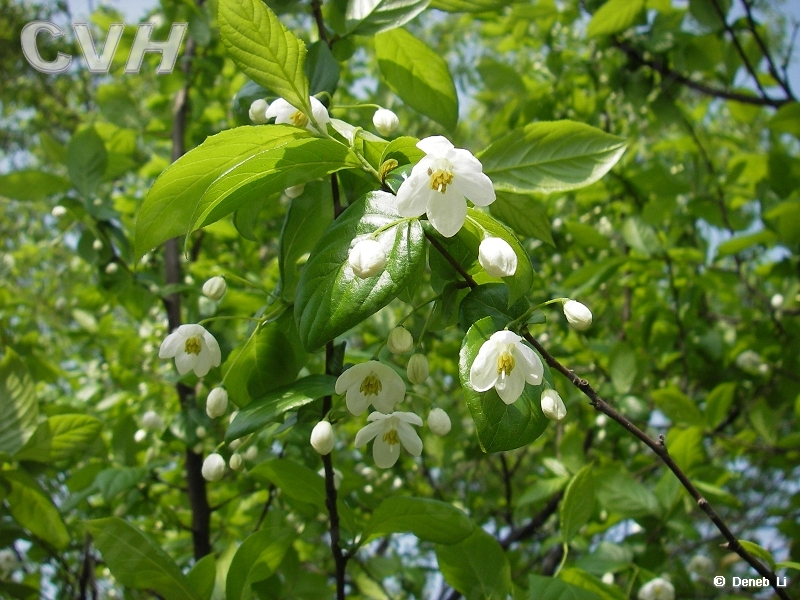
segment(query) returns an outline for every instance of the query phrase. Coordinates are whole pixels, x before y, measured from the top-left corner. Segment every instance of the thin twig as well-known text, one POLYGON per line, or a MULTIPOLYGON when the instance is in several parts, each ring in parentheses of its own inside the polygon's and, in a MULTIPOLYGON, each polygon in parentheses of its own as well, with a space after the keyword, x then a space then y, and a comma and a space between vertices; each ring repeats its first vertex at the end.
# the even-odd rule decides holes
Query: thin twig
POLYGON ((478 285, 472 277, 446 249, 436 237, 426 232, 426 237, 430 242, 442 255, 447 261, 465 280, 469 286, 474 288, 478 285))
POLYGON ((789 83, 788 77, 781 77, 778 72, 770 52, 765 42, 759 33, 752 12, 752 4, 747 0, 741 0, 745 10, 749 28, 755 40, 767 62, 768 69, 770 73, 787 95, 787 97, 793 100, 795 99, 789 83))

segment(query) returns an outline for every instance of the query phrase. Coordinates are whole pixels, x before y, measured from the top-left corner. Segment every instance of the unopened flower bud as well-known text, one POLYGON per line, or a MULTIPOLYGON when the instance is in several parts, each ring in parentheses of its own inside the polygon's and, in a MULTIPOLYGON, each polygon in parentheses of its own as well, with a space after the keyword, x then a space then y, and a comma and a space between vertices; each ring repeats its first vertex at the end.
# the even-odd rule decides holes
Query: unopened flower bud
POLYGON ((445 436, 451 429, 451 420, 445 411, 440 408, 433 408, 428 415, 428 426, 432 433, 439 436, 445 436))
POLYGON ((237 438, 239 439, 232 440, 228 445, 234 452, 239 450, 239 449, 243 444, 244 443, 243 438, 237 438))
POLYGON ((569 324, 575 329, 579 331, 585 331, 592 325, 592 312, 583 304, 573 300, 569 300, 564 303, 563 308, 565 316, 569 324))
POLYGON ((105 273, 108 274, 114 274, 117 272, 119 268, 117 263, 115 262, 110 262, 105 268, 105 273))
POLYGON ((413 347, 413 337, 410 332, 400 325, 391 331, 388 337, 387 346, 390 351, 395 354, 402 354, 411 351, 413 347))
POLYGON ((396 114, 391 110, 380 108, 373 114, 373 124, 378 132, 382 136, 389 136, 396 130, 399 125, 399 120, 396 114))
POLYGON ((262 124, 266 123, 268 119, 266 116, 267 109, 269 108, 269 104, 263 99, 257 99, 251 103, 249 110, 249 119, 255 124, 262 124))
POLYGON ((348 262, 354 273, 362 279, 374 276, 383 270, 387 260, 386 254, 381 244, 375 240, 367 239, 359 242, 349 251, 348 262))
POLYGON ((235 452, 231 457, 229 461, 229 465, 232 470, 236 471, 240 471, 243 467, 243 459, 241 455, 235 452))
POLYGON ((542 411, 547 418, 556 421, 560 421, 566 416, 567 410, 559 394, 554 389, 548 389, 543 391, 541 397, 541 407, 542 411))
POLYGON ((214 301, 219 301, 225 294, 227 287, 225 280, 222 276, 216 276, 207 280, 202 287, 202 293, 208 298, 214 301))
POLYGON ((480 264, 491 277, 507 277, 515 274, 517 267, 517 258, 516 254, 510 245, 504 240, 498 237, 487 237, 480 243, 478 259, 480 264))
POLYGON ((779 309, 783 305, 784 301, 784 295, 777 293, 779 294, 774 294, 771 298, 770 302, 771 306, 775 309, 779 309))
POLYGON ((245 460, 253 461, 257 458, 258 452, 258 446, 252 445, 245 451, 244 456, 245 460))
POLYGON ((64 206, 58 205, 52 209, 51 213, 53 217, 59 218, 63 216, 67 213, 67 209, 64 206))
POLYGON ((208 481, 212 482, 220 480, 224 474, 226 463, 224 458, 219 453, 213 453, 208 456, 203 463, 201 471, 204 478, 208 481))
POLYGON ((207 431, 205 427, 201 426, 197 426, 195 430, 195 433, 198 438, 202 439, 206 437, 207 433, 207 431))
POLYGON ((611 572, 607 572, 602 576, 601 581, 606 585, 613 585, 614 583, 614 574, 611 572))
POLYGON ((409 360, 407 368, 407 375, 410 382, 414 384, 421 384, 425 382, 429 374, 429 368, 426 356, 422 354, 414 354, 409 360))
POLYGON ((335 438, 332 426, 329 421, 321 421, 316 424, 311 433, 310 442, 313 448, 321 455, 327 455, 333 450, 335 443, 335 438))
POLYGON ((95 239, 92 245, 92 248, 96 251, 102 250, 103 246, 102 241, 98 239, 95 239))
POLYGON ((759 354, 751 350, 745 350, 738 355, 735 362, 737 367, 747 372, 754 373, 758 372, 762 364, 764 364, 759 354))
POLYGON ((221 416, 226 412, 228 404, 228 392, 223 388, 219 387, 212 390, 208 395, 206 405, 206 411, 208 416, 213 419, 221 416))
POLYGON ((706 556, 702 555, 695 555, 690 561, 687 567, 689 572, 699 576, 707 576, 713 573, 714 568, 714 564, 712 560, 706 556))
POLYGON ((134 441, 137 443, 141 443, 147 436, 147 431, 144 429, 139 429, 135 432, 134 437, 134 441))
POLYGON ((161 430, 164 426, 163 420, 161 418, 155 411, 150 410, 145 413, 142 418, 142 425, 145 429, 153 431, 154 430, 161 430))
POLYGON ((285 189, 284 191, 285 195, 291 199, 297 198, 304 193, 305 184, 297 184, 299 185, 292 186, 285 189))
POLYGON ((675 590, 672 584, 668 581, 660 577, 652 580, 640 588, 637 596, 639 600, 674 600, 675 596, 675 590))

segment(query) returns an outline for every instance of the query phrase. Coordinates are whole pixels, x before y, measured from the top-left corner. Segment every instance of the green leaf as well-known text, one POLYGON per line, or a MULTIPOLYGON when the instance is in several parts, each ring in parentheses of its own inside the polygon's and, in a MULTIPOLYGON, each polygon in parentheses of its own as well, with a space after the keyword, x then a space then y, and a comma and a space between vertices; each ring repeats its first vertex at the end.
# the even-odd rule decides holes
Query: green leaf
POLYGON ((266 579, 272 575, 280 564, 295 537, 295 533, 290 529, 286 528, 270 527, 261 530, 249 536, 238 549, 231 562, 226 579, 226 600, 250 600, 253 596, 251 585, 259 581, 266 579))
POLYGON ((728 415, 728 411, 735 397, 737 382, 728 382, 717 385, 706 397, 705 415, 706 425, 711 429, 716 428, 719 424, 723 422, 728 415))
POLYGON ((691 427, 684 429, 679 429, 674 427, 669 430, 667 437, 667 447, 670 454, 678 465, 683 471, 688 473, 696 466, 705 462, 705 453, 703 447, 703 433, 701 427, 691 427))
POLYGON ((800 562, 790 561, 783 561, 775 564, 775 570, 786 568, 792 569, 800 571, 800 562))
POLYGON ((453 544, 461 542, 473 532, 475 526, 462 511, 447 503, 431 499, 394 496, 386 498, 374 512, 363 534, 363 540, 392 533, 411 533, 420 539, 440 544, 453 544))
POLYGON ((789 133, 800 138, 800 103, 796 102, 790 102, 780 107, 776 113, 768 120, 767 125, 772 131, 780 133, 789 133))
POLYGON ((653 390, 651 395, 657 406, 674 424, 702 425, 704 421, 703 417, 694 401, 684 394, 674 386, 670 386, 665 388, 653 390))
POLYGON ((634 216, 627 219, 624 224, 621 232, 626 244, 638 252, 649 257, 660 252, 660 244, 655 230, 644 222, 639 216, 634 216))
POLYGON ((88 127, 74 134, 69 143, 67 150, 67 168, 69 177, 80 194, 86 198, 90 198, 101 180, 108 164, 108 155, 103 140, 97 132, 94 127, 88 127))
POLYGON ((559 121, 531 123, 522 129, 513 131, 493 143, 478 156, 483 164, 485 174, 489 176, 498 190, 523 193, 565 191, 583 187, 595 182, 608 172, 621 157, 626 147, 625 140, 584 124, 565 120, 559 121))
POLYGON ((588 571, 597 575, 602 575, 608 572, 617 572, 626 569, 633 561, 633 552, 630 548, 606 541, 602 541, 599 545, 592 553, 581 558, 576 563, 578 568, 588 571))
POLYGON ((372 192, 348 207, 327 231, 313 251, 302 273, 298 287, 294 312, 301 340, 308 351, 314 351, 365 319, 390 302, 409 282, 425 258, 424 233, 418 220, 402 218, 396 211, 395 196, 384 192, 372 192), (353 239, 368 236, 385 227, 376 238, 382 245, 387 256, 386 266, 380 274, 364 279, 355 275, 347 262, 353 239))
POLYGON ((95 478, 95 485, 102 494, 105 500, 109 501, 121 493, 126 491, 137 485, 146 479, 150 473, 149 469, 142 467, 137 468, 131 467, 112 467, 102 470, 95 478))
POLYGON ((624 594, 618 587, 605 585, 596 577, 582 570, 575 568, 563 568, 558 576, 566 583, 575 586, 584 592, 592 594, 595 599, 598 595, 602 600, 628 600, 628 595, 624 594))
POLYGON ((51 462, 65 459, 86 449, 97 437, 102 427, 101 421, 89 415, 73 414, 55 415, 40 424, 25 446, 14 456, 15 460, 29 460, 41 462, 51 462))
POLYGON ((472 289, 462 301, 459 307, 459 318, 461 329, 467 329, 475 323, 485 317, 493 317, 495 321, 508 323, 522 316, 531 305, 524 297, 508 308, 509 296, 509 290, 505 284, 490 283, 477 286, 472 289))
POLYGON ((542 576, 533 574, 529 576, 529 596, 530 600, 602 600, 601 597, 594 593, 556 578, 542 576))
POLYGON ((190 230, 197 205, 207 189, 219 176, 263 151, 285 146, 289 142, 310 137, 310 132, 286 125, 253 127, 249 126, 234 128, 209 137, 199 146, 191 150, 168 167, 156 181, 148 193, 138 213, 135 230, 134 257, 137 262, 145 253, 166 240, 186 233, 190 230))
POLYGON ((5 356, 0 363, 0 413, 2 417, 0 421, 0 452, 11 456, 21 449, 37 429, 38 411, 33 382, 24 363, 14 351, 7 347, 5 356))
MULTIPOLYGON (((470 383, 470 369, 482 344, 495 332, 503 329, 506 323, 487 317, 475 323, 469 329, 461 347, 459 363, 459 373, 464 394, 475 424, 479 442, 484 452, 494 452, 518 448, 526 445, 539 437, 547 427, 548 421, 541 411, 541 394, 544 389, 544 382, 536 386, 526 384, 521 397, 509 406, 499 398, 494 388, 484 392, 475 392, 470 383)), ((543 363, 545 375, 544 380, 552 384, 549 367, 543 363)))
POLYGON ((731 5, 731 0, 689 0, 689 9, 692 16, 702 25, 713 30, 718 30, 723 28, 724 24, 718 13, 717 7, 721 8, 723 15, 727 15, 731 5))
POLYGON ((409 106, 418 112, 430 118, 451 131, 455 128, 458 118, 458 101, 455 87, 447 65, 443 58, 410 33, 402 29, 395 29, 375 36, 375 45, 380 71, 389 88, 409 106))
POLYGON ((609 367, 611 380, 615 390, 620 394, 628 393, 631 389, 636 378, 637 370, 636 352, 630 344, 623 342, 618 342, 612 349, 609 361, 609 367))
POLYGON ((471 535, 455 545, 436 545, 436 554, 440 570, 448 584, 461 593, 468 600, 505 600, 511 589, 511 576, 509 563, 503 550, 495 538, 476 526, 471 535))
POLYGON ((425 153, 415 145, 421 140, 417 138, 409 136, 402 136, 393 140, 385 147, 380 159, 381 165, 387 160, 392 159, 397 160, 399 166, 415 163, 425 156, 425 153))
POLYGON ((274 421, 287 411, 296 409, 324 396, 334 394, 336 377, 325 375, 310 375, 288 385, 275 390, 265 396, 254 401, 241 410, 228 428, 225 437, 228 442, 237 439, 254 432, 274 421))
POLYGON ((650 515, 658 517, 661 513, 661 508, 656 497, 650 489, 635 479, 626 471, 622 468, 608 467, 595 472, 596 497, 601 506, 611 513, 618 514, 625 518, 637 518, 650 515))
POLYGON ((353 0, 348 3, 345 19, 347 34, 368 35, 373 35, 400 27, 411 20, 427 7, 431 0, 353 0))
POLYGON ((186 574, 186 578, 188 586, 195 591, 201 600, 210 600, 213 593, 216 579, 216 563, 214 554, 210 554, 197 561, 190 571, 186 574))
POLYGON ((304 43, 290 32, 261 0, 219 0, 219 24, 221 36, 228 54, 242 71, 255 82, 270 90, 310 116, 309 84, 304 72, 304 64, 307 50, 304 43))
POLYGON ((755 245, 762 245, 768 247, 772 246, 778 241, 776 235, 770 230, 765 229, 752 234, 735 237, 720 244, 717 249, 717 255, 721 257, 725 256, 738 254, 740 252, 755 245))
POLYGON ((6 482, 10 488, 6 500, 11 515, 18 524, 27 529, 33 534, 60 550, 65 549, 69 544, 71 539, 60 513, 49 496, 45 493, 34 479, 22 471, 3 471, 0 480, 6 482))
POLYGON ((505 0, 432 0, 429 7, 448 12, 470 12, 475 13, 480 12, 493 11, 504 8, 510 4, 505 0))
POLYGON ((587 28, 587 36, 592 37, 611 35, 624 31, 635 24, 644 7, 644 0, 607 0, 594 14, 587 28))
POLYGON ((565 225, 567 232, 573 236, 575 244, 584 248, 592 248, 596 250, 605 249, 609 247, 609 243, 607 238, 598 232, 595 228, 590 225, 573 221, 567 221, 565 225))
POLYGON ((119 584, 135 589, 150 590, 169 600, 201 600, 199 594, 195 591, 170 557, 162 548, 137 528, 116 517, 85 521, 85 527, 93 537, 93 542, 100 551, 106 564, 119 584))
POLYGON ((320 41, 312 43, 308 51, 308 59, 305 65, 305 70, 309 83, 311 96, 322 92, 326 92, 332 96, 335 92, 340 78, 340 67, 338 62, 334 57, 330 50, 327 43, 320 41))
POLYGON ((789 244, 795 244, 800 242, 800 202, 794 199, 790 199, 781 203, 764 213, 764 219, 768 220, 770 225, 779 235, 782 241, 789 244))
POLYGON ((739 540, 739 544, 748 552, 752 555, 763 561, 773 570, 775 569, 776 565, 774 559, 769 551, 757 544, 746 540, 739 540))
POLYGON ((595 483, 592 473, 593 464, 589 464, 578 471, 566 488, 559 515, 561 533, 565 543, 570 543, 579 530, 587 523, 593 512, 595 496, 595 483))
POLYGON ((534 237, 554 247, 555 243, 552 236, 551 225, 544 204, 540 201, 532 197, 501 192, 490 206, 491 213, 519 234, 528 237, 534 237))
POLYGON ((72 187, 71 182, 66 178, 33 169, 12 172, 0 176, 0 196, 22 201, 39 201, 51 196, 64 193, 72 187))
POLYGON ((249 471, 253 476, 265 478, 273 483, 286 495, 300 501, 312 504, 321 510, 325 510, 326 495, 324 478, 305 466, 286 458, 279 458, 266 461, 249 471))

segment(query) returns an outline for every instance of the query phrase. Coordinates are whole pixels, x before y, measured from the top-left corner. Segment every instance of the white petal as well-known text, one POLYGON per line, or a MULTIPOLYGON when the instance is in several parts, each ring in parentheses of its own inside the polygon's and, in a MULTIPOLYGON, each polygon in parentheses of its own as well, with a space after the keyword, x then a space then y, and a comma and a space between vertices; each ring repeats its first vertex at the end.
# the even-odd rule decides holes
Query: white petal
POLYGON ((418 176, 413 173, 403 182, 398 190, 397 199, 397 209, 399 214, 404 217, 414 217, 422 215, 426 211, 430 189, 429 186, 429 178, 426 173, 418 176))
POLYGON ((313 116, 320 126, 323 126, 330 121, 330 117, 328 112, 325 106, 316 98, 312 96, 310 98, 310 102, 313 116))
POLYGON ((276 117, 276 123, 279 119, 283 122, 297 110, 283 98, 279 98, 270 105, 265 114, 266 118, 276 117))
POLYGON ((405 398, 406 387, 404 382, 400 376, 390 367, 378 362, 375 368, 375 373, 380 379, 382 388, 380 393, 372 401, 373 405, 380 411, 384 413, 388 413, 392 411, 396 403, 401 401, 405 398))
POLYGON ((537 385, 541 383, 543 376, 543 365, 541 360, 537 354, 529 347, 519 342, 514 345, 513 353, 517 361, 517 368, 521 369, 526 381, 533 385, 537 385))
POLYGON ((400 421, 397 425, 397 429, 398 435, 403 446, 412 456, 420 456, 423 448, 423 443, 416 431, 408 423, 400 421))
POLYGON ((192 370, 196 362, 196 355, 187 353, 180 347, 175 357, 175 366, 181 376, 192 370))
POLYGON ((488 390, 495 385, 497 378, 497 362, 499 354, 496 342, 491 339, 483 343, 470 369, 470 383, 474 390, 478 392, 483 392, 488 390))
POLYGON ((384 427, 384 422, 374 422, 367 425, 358 431, 353 445, 357 448, 363 446, 378 435, 383 433, 384 427))
POLYGON ((423 420, 416 414, 412 412, 396 412, 391 415, 395 417, 401 421, 419 426, 423 426, 423 420))
POLYGON ((454 184, 460 192, 477 206, 486 206, 492 203, 497 198, 490 178, 482 172, 482 164, 472 154, 465 150, 456 149, 451 154, 452 158, 450 158, 454 168, 454 184))
POLYGON ((439 157, 444 157, 446 153, 454 148, 453 144, 443 136, 433 136, 420 140, 416 145, 417 147, 427 154, 439 157))
POLYGON ((196 324, 185 324, 178 327, 177 332, 186 338, 198 335, 202 336, 206 332, 205 328, 200 325, 196 324))
POLYGON ((386 414, 379 412, 373 412, 368 415, 367 420, 368 422, 379 421, 383 421, 392 417, 393 417, 393 414, 386 414))
POLYGON ((368 398, 360 391, 359 387, 354 385, 347 390, 346 399, 346 404, 348 409, 353 415, 358 416, 365 412, 370 402, 368 398))
POLYGON ((163 341, 159 351, 159 358, 171 358, 175 356, 178 350, 185 342, 185 338, 176 331, 174 331, 163 341))
POLYGON ((389 444, 383 440, 382 436, 376 438, 373 444, 373 454, 376 465, 381 468, 389 468, 393 466, 399 457, 400 451, 400 444, 389 444))
POLYGON ((203 338, 210 354, 210 365, 217 368, 221 363, 221 351, 218 343, 214 336, 207 331, 204 331, 203 338))
POLYGON ((510 331, 506 330, 502 330, 496 332, 490 336, 490 340, 499 344, 515 344, 519 342, 522 338, 518 335, 510 331))
POLYGON ((361 363, 353 366, 344 371, 338 378, 335 385, 335 392, 338 394, 342 394, 351 387, 356 384, 360 384, 363 379, 367 376, 371 369, 370 364, 376 361, 370 361, 366 363, 361 363))
POLYGON ((518 368, 514 368, 507 376, 505 386, 501 387, 497 386, 496 390, 501 399, 505 403, 508 405, 512 404, 519 398, 523 391, 525 386, 525 377, 523 372, 518 368))
POLYGON ((213 357, 209 349, 204 347, 196 358, 193 368, 196 376, 201 377, 205 376, 211 368, 213 357))
POLYGON ((452 237, 461 229, 466 218, 467 210, 466 203, 463 196, 455 186, 450 185, 444 194, 432 190, 428 198, 426 211, 428 218, 435 229, 445 237, 452 237))

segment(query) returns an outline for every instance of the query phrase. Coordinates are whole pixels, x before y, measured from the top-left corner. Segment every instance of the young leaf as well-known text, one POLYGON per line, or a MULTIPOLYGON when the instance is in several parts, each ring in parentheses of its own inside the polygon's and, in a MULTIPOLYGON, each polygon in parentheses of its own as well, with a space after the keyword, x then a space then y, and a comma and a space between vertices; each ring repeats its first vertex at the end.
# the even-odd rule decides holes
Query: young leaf
POLYGON ((601 506, 611 513, 618 514, 626 518, 637 518, 650 515, 659 516, 661 511, 657 498, 649 488, 636 480, 626 470, 613 467, 610 467, 595 471, 595 485, 596 497, 601 506))
POLYGON ((250 471, 253 476, 265 478, 273 483, 286 495, 300 501, 312 504, 321 510, 325 510, 326 503, 325 481, 323 477, 305 466, 285 458, 277 458, 262 463, 250 471))
POLYGON ((55 415, 40 423, 34 434, 23 448, 13 457, 17 460, 29 460, 41 462, 49 462, 65 459, 87 448, 96 438, 102 427, 102 422, 92 416, 79 414, 66 414, 64 415, 55 415))
POLYGON ((594 14, 587 28, 587 36, 592 37, 607 35, 612 35, 625 30, 634 24, 642 11, 644 7, 644 0, 607 0, 594 14))
POLYGON ((295 315, 301 340, 308 351, 314 351, 362 321, 390 302, 408 283, 425 256, 424 236, 419 220, 405 219, 397 215, 395 197, 385 192, 372 192, 347 208, 328 230, 314 249, 302 273, 296 294, 295 315), (366 279, 359 278, 348 264, 348 255, 355 239, 368 237, 381 228, 385 228, 376 237, 386 253, 387 261, 382 272, 366 279))
POLYGON ((307 50, 304 43, 284 27, 276 15, 261 0, 219 0, 219 23, 222 39, 229 55, 248 77, 257 83, 271 90, 307 115, 311 115, 308 81, 304 72, 304 64, 307 50))
POLYGON ((296 535, 291 529, 272 527, 263 529, 249 536, 239 547, 231 562, 226 579, 226 587, 225 591, 227 600, 249 600, 254 597, 250 586, 256 582, 266 579, 272 575, 280 564, 296 535))
POLYGON ((210 554, 197 561, 186 575, 187 583, 192 589, 196 591, 201 600, 210 600, 213 593, 216 579, 216 563, 214 554, 210 554))
POLYGON ((450 12, 470 12, 474 13, 492 11, 504 8, 510 4, 505 0, 432 0, 430 6, 439 10, 450 12))
POLYGON ((628 343, 622 342, 618 342, 611 351, 609 362, 609 367, 611 379, 614 388, 618 393, 623 394, 627 393, 631 390, 637 375, 637 365, 636 354, 633 348, 628 343))
POLYGON ((589 464, 579 470, 566 488, 559 515, 561 532, 564 542, 569 543, 577 533, 588 521, 593 511, 595 495, 595 485, 592 473, 593 465, 589 464))
POLYGON ((582 123, 559 121, 531 123, 520 130, 514 131, 494 142, 478 156, 483 164, 483 172, 492 179, 496 189, 521 193, 565 191, 590 185, 606 174, 621 157, 626 145, 623 139, 582 123))
POLYGON ((670 386, 661 389, 653 390, 651 395, 657 406, 671 422, 677 424, 702 425, 704 421, 703 416, 697 407, 696 403, 674 386, 670 386))
POLYGON ((345 19, 347 34, 372 35, 400 27, 411 20, 426 8, 431 0, 356 0, 348 3, 345 19))
POLYGON ((505 600, 511 590, 511 576, 509 563, 503 550, 495 538, 476 526, 471 535, 459 543, 451 545, 436 545, 436 554, 440 570, 448 584, 461 593, 469 600, 505 600))
POLYGON ((660 244, 655 230, 638 216, 634 216, 627 219, 624 224, 621 231, 623 238, 628 245, 638 252, 648 257, 652 256, 660 251, 660 244))
MULTIPOLYGON (((475 424, 479 442, 484 452, 494 452, 515 449, 528 444, 538 438, 546 429, 548 421, 541 411, 541 395, 544 383, 536 386, 526 384, 521 397, 511 405, 507 405, 500 398, 494 388, 484 392, 476 392, 472 387, 470 381, 470 370, 481 346, 495 332, 503 329, 506 322, 487 317, 471 325, 462 344, 459 361, 459 374, 464 394, 475 424)), ((548 366, 544 363, 545 380, 553 384, 548 366)))
POLYGON ((10 489, 6 498, 10 514, 17 523, 61 551, 68 546, 71 539, 60 513, 48 495, 44 493, 36 481, 26 473, 22 471, 3 471, 0 477, 0 482, 6 483, 10 489))
POLYGON ((550 221, 543 202, 532 197, 508 193, 500 193, 490 207, 491 214, 500 220, 519 234, 528 237, 534 237, 554 247, 555 243, 552 234, 550 221))
POLYGON ((68 179, 48 173, 32 169, 27 169, 0 175, 0 196, 22 201, 38 201, 54 195, 61 194, 69 190, 72 185, 68 179))
POLYGON ((326 92, 332 96, 335 92, 338 85, 340 74, 340 67, 338 62, 333 56, 327 44, 327 43, 320 41, 312 43, 308 51, 308 59, 305 65, 305 70, 309 83, 311 96, 321 92, 326 92))
POLYGON ((460 542, 469 536, 476 527, 462 511, 447 503, 431 499, 406 497, 388 497, 380 505, 373 514, 363 534, 363 539, 394 533, 409 532, 422 540, 434 542, 438 544, 454 544, 460 542))
POLYGON ((116 517, 85 521, 86 529, 92 534, 94 543, 100 551, 106 564, 118 582, 123 585, 134 589, 151 590, 170 600, 202 600, 172 559, 162 548, 134 526, 116 517))
POLYGON ((403 29, 396 29, 375 36, 375 47, 381 73, 390 89, 396 94, 410 107, 440 124, 450 131, 454 129, 458 119, 458 101, 455 86, 446 63, 443 58, 411 34, 403 29))
POLYGON ((5 356, 0 363, 0 413, 2 417, 0 421, 0 454, 13 455, 22 448, 37 429, 38 409, 33 383, 24 363, 14 351, 7 347, 5 356))
POLYGON ((490 316, 494 318, 496 322, 509 322, 522 316, 531 305, 524 297, 509 308, 509 291, 505 284, 490 283, 478 286, 470 291, 462 301, 459 307, 459 321, 462 329, 468 329, 474 323, 485 317, 490 316))
POLYGON ((712 429, 718 426, 726 417, 729 409, 734 399, 737 385, 736 382, 727 382, 718 385, 706 396, 705 417, 707 426, 712 429))
POLYGON ((531 574, 529 577, 529 593, 528 598, 531 600, 603 600, 601 596, 572 584, 563 581, 557 578, 531 574))
POLYGON ((101 180, 108 164, 108 155, 103 140, 93 126, 77 131, 70 140, 67 151, 67 168, 69 177, 77 189, 84 198, 90 198, 101 180))

